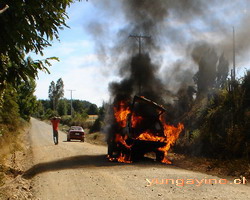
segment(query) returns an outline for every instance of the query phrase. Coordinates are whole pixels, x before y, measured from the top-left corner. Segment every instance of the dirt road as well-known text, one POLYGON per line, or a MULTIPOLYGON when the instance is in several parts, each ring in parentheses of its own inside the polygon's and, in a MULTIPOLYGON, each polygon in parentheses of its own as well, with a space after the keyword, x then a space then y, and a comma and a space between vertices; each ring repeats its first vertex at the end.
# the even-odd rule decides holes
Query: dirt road
POLYGON ((54 145, 52 139, 51 127, 47 124, 34 119, 31 119, 32 125, 30 132, 31 142, 34 156, 33 160, 34 164, 23 176, 27 179, 31 179, 34 185, 34 195, 39 199, 45 200, 82 199, 173 199, 248 199, 250 192, 248 185, 236 185, 231 182, 224 184, 205 184, 205 180, 214 179, 218 182, 225 183, 225 180, 221 180, 217 177, 195 172, 185 170, 172 166, 156 163, 151 160, 146 160, 139 163, 130 164, 112 163, 107 161, 105 157, 106 151, 106 147, 93 145, 85 142, 66 142, 66 135, 60 131, 59 136, 59 145, 54 145), (167 184, 166 179, 169 179, 167 184))

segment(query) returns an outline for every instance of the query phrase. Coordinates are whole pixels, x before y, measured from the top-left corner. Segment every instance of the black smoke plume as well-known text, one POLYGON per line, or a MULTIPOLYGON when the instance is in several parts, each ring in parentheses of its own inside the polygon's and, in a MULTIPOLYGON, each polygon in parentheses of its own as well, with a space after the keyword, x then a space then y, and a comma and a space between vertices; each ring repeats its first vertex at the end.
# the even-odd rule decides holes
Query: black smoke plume
POLYGON ((235 25, 236 33, 236 60, 245 57, 250 47, 249 32, 246 27, 249 25, 250 14, 248 12, 250 5, 249 1, 241 0, 237 1, 237 5, 234 1, 220 0, 199 1, 195 0, 123 0, 117 1, 109 0, 92 0, 93 4, 103 11, 100 15, 100 21, 94 21, 89 24, 88 29, 96 42, 96 46, 98 54, 102 61, 108 68, 111 73, 117 72, 122 81, 110 83, 109 88, 112 103, 125 99, 130 100, 136 94, 142 95, 155 101, 161 104, 171 102, 175 99, 176 95, 185 96, 179 93, 187 94, 191 96, 189 91, 195 91, 189 86, 199 85, 197 90, 201 93, 206 93, 209 87, 214 87, 214 80, 217 85, 222 85, 221 80, 227 78, 228 68, 232 63, 232 26, 235 25), (151 39, 142 39, 142 53, 138 55, 138 44, 137 40, 133 38, 129 38, 129 35, 142 35, 151 36, 151 39))

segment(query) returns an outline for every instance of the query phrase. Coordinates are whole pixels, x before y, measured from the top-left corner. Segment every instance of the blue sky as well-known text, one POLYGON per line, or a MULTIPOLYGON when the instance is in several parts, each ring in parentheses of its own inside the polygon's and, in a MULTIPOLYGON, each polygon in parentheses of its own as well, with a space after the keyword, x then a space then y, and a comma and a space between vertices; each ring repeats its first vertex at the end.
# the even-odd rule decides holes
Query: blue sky
POLYGON ((104 70, 95 53, 94 44, 88 34, 84 29, 84 27, 96 15, 97 10, 93 8, 92 4, 84 2, 72 4, 68 11, 69 18, 66 25, 70 25, 70 29, 66 28, 62 31, 60 31, 60 41, 54 41, 51 46, 44 50, 44 57, 36 56, 34 58, 43 58, 55 56, 60 58, 60 62, 53 61, 50 70, 50 75, 43 72, 39 72, 39 78, 37 81, 37 86, 35 94, 39 99, 48 99, 48 89, 51 81, 56 81, 60 78, 63 79, 65 87, 65 97, 70 99, 70 94, 69 89, 74 89, 73 96, 74 99, 80 99, 87 100, 100 106, 104 100, 108 101, 108 94, 107 87, 109 80, 115 78, 111 76, 105 76, 103 72, 104 70))
MULTIPOLYGON (((70 94, 69 89, 73 89, 73 99, 79 99, 86 100, 101 106, 102 102, 109 100, 108 84, 112 81, 120 79, 116 70, 114 70, 114 66, 110 66, 110 62, 104 62, 99 59, 100 56, 96 50, 96 44, 87 27, 90 24, 97 21, 106 25, 106 37, 100 38, 99 42, 111 47, 117 38, 117 31, 127 25, 124 19, 124 15, 117 1, 106 0, 112 8, 107 11, 99 5, 97 0, 90 0, 87 2, 83 1, 72 4, 68 10, 68 14, 69 18, 66 22, 70 29, 66 28, 60 32, 60 41, 53 41, 51 47, 44 49, 44 57, 32 55, 33 59, 37 59, 55 56, 60 58, 60 62, 53 61, 50 70, 50 75, 39 71, 37 82, 37 86, 35 94, 38 99, 48 99, 48 89, 51 81, 56 81, 60 78, 64 79, 65 97, 70 99, 70 94), (114 11, 111 15, 110 10, 114 11)), ((187 41, 181 41, 177 44, 171 42, 171 39, 166 38, 166 47, 158 52, 163 61, 161 63, 161 72, 165 72, 175 61, 185 58, 186 50, 182 46, 187 45, 188 40, 207 40, 215 42, 223 40, 225 36, 218 29, 211 30, 211 27, 199 19, 192 20, 190 24, 186 24, 177 19, 169 17, 166 22, 180 31, 186 32, 185 34, 187 41), (187 26, 189 26, 189 31, 186 31, 187 26)), ((224 19, 225 26, 227 24, 230 33, 232 25, 236 27, 237 34, 237 27, 240 26, 241 19, 249 15, 249 4, 247 0, 234 0, 229 4, 225 4, 220 7, 211 7, 210 14, 224 19)), ((247 66, 248 62, 246 58, 238 57, 238 63, 243 67, 236 69, 241 75, 247 66)), ((108 61, 116 58, 112 57, 112 54, 107 54, 108 58, 106 58, 108 61)), ((185 62, 187 63, 187 68, 193 64, 190 60, 185 62)))

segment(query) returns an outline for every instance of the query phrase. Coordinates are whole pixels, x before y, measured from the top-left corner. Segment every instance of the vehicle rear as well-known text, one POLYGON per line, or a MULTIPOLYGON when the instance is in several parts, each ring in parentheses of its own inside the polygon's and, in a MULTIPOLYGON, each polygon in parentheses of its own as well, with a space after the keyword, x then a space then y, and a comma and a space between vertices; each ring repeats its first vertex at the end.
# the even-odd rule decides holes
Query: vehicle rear
POLYGON ((115 134, 113 138, 108 141, 108 157, 112 159, 117 159, 122 162, 130 162, 141 159, 146 153, 151 152, 155 152, 157 160, 162 161, 164 157, 164 152, 160 149, 165 147, 167 143, 167 138, 164 133, 164 128, 161 120, 162 118, 162 114, 166 111, 163 107, 150 100, 143 97, 135 96, 127 114, 126 126, 121 128, 120 132, 123 134, 115 134))
POLYGON ((80 141, 84 142, 85 137, 85 133, 82 127, 78 126, 72 126, 68 132, 67 137, 67 141, 70 141, 72 139, 76 140, 80 140, 80 141))

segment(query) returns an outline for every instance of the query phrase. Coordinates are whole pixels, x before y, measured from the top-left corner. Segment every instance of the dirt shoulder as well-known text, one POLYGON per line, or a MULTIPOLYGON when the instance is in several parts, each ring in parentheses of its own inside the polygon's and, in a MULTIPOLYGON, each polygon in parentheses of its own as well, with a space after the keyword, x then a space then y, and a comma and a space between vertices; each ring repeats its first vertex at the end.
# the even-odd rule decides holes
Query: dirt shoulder
POLYGON ((31 191, 33 186, 32 185, 31 180, 27 180, 22 177, 23 172, 32 166, 32 154, 30 142, 29 137, 29 130, 31 129, 27 125, 21 132, 18 136, 15 143, 5 146, 6 153, 2 160, 0 164, 0 174, 1 178, 0 191, 0 199, 6 199, 10 200, 19 199, 34 199, 31 191))
POLYGON ((86 134, 85 136, 86 142, 93 144, 105 146, 107 146, 107 144, 105 140, 105 134, 104 134, 100 132, 94 132, 96 133, 86 134))
POLYGON ((170 156, 174 161, 174 165, 181 168, 194 171, 205 173, 210 175, 214 175, 220 177, 226 177, 229 179, 236 179, 244 177, 248 180, 250 180, 250 163, 245 160, 239 160, 241 159, 235 160, 222 160, 206 158, 193 157, 185 155, 175 154, 170 154, 170 156))

